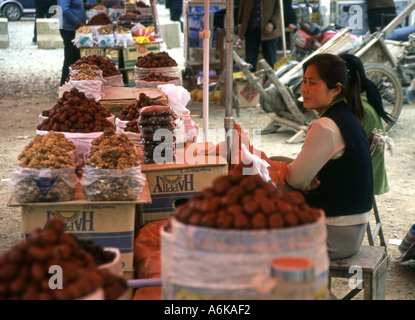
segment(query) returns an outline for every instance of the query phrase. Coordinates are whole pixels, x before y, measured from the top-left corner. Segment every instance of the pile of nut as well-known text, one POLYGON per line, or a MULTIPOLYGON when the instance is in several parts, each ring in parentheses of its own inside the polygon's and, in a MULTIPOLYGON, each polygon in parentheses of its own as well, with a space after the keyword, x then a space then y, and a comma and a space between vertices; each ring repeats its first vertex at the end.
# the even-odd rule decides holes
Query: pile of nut
POLYGON ((133 143, 125 135, 117 135, 114 130, 106 130, 101 136, 95 139, 91 143, 92 147, 86 163, 87 166, 84 175, 84 185, 83 189, 88 201, 117 201, 136 200, 142 189, 141 170, 139 170, 139 160, 133 143), (112 170, 100 170, 102 169, 121 169, 123 173, 113 174, 112 170))
POLYGON ((64 232, 64 222, 58 218, 51 218, 44 230, 37 228, 32 231, 28 240, 17 244, 0 256, 0 300, 14 299, 35 300, 57 300, 78 299, 94 292, 103 286, 103 279, 97 268, 91 255, 84 251, 78 244, 73 235, 64 232))
POLYGON ((83 26, 79 27, 76 31, 76 34, 91 34, 92 32, 89 28, 85 26, 83 26))
POLYGON ((169 82, 171 81, 180 79, 179 77, 175 77, 167 76, 165 75, 152 72, 140 79, 149 82, 169 82))
POLYGON ((129 34, 131 33, 131 29, 121 26, 118 26, 115 30, 116 33, 119 34, 129 34))
POLYGON ((36 135, 34 139, 25 147, 18 157, 18 166, 11 175, 13 186, 14 184, 13 194, 17 202, 22 203, 27 203, 57 201, 69 201, 73 199, 74 191, 74 186, 69 181, 76 181, 75 169, 75 165, 74 161, 76 148, 73 142, 68 141, 63 134, 51 131, 44 135, 36 135), (46 171, 43 169, 50 169, 46 177, 45 175, 46 171))
POLYGON ((113 34, 113 29, 107 26, 103 26, 101 27, 97 30, 97 33, 100 35, 109 35, 113 34))
POLYGON ((97 77, 99 77, 99 73, 98 75, 95 71, 79 71, 74 75, 70 77, 71 80, 76 81, 95 80, 96 80, 97 77))
POLYGON ((85 56, 75 62, 75 63, 70 66, 73 69, 75 69, 77 65, 82 64, 96 65, 100 69, 102 70, 103 76, 104 77, 108 77, 118 75, 122 74, 121 73, 117 68, 116 64, 108 58, 104 58, 98 55, 88 55, 90 56, 85 56))
POLYGON ((169 67, 173 67, 178 66, 177 62, 165 51, 157 53, 151 52, 142 57, 139 57, 137 63, 136 61, 136 66, 142 68, 154 68, 169 67))
POLYGON ((72 141, 68 141, 64 135, 65 134, 50 131, 44 135, 36 135, 34 139, 25 147, 18 157, 19 162, 18 165, 22 167, 26 167, 35 169, 46 168, 66 168, 74 166, 74 162, 69 153, 76 150, 76 146, 72 141))
POLYGON ((94 167, 98 169, 123 169, 139 166, 139 160, 133 143, 125 136, 116 134, 114 129, 106 129, 102 135, 91 142, 91 149, 86 164, 94 167))
POLYGON ((160 163, 173 161, 175 154, 175 128, 173 111, 167 106, 159 106, 155 105, 145 107, 140 110, 140 116, 138 120, 142 140, 141 142, 143 146, 144 163, 148 164, 151 163, 160 163), (158 146, 162 144, 162 148, 158 146))
POLYGON ((103 131, 107 128, 114 128, 114 125, 107 118, 111 116, 110 112, 104 108, 101 104, 93 99, 88 99, 83 92, 78 91, 75 87, 70 90, 63 93, 62 97, 58 99, 57 103, 50 109, 42 112, 42 116, 48 117, 42 123, 37 126, 38 130, 69 132, 86 133, 103 131))
POLYGON ((98 14, 93 16, 87 23, 88 26, 92 26, 107 25, 112 24, 112 22, 106 13, 100 13, 98 14))
POLYGON ((102 10, 106 10, 106 9, 105 5, 101 4, 98 4, 94 6, 93 9, 94 10, 98 10, 98 11, 102 10))
POLYGON ((315 222, 320 216, 320 210, 308 206, 302 194, 296 191, 283 191, 272 184, 266 182, 258 175, 243 175, 241 170, 230 170, 228 176, 220 176, 213 181, 213 186, 204 189, 201 193, 193 195, 187 202, 177 208, 174 215, 178 221, 191 225, 222 229, 270 229, 291 227, 315 222))

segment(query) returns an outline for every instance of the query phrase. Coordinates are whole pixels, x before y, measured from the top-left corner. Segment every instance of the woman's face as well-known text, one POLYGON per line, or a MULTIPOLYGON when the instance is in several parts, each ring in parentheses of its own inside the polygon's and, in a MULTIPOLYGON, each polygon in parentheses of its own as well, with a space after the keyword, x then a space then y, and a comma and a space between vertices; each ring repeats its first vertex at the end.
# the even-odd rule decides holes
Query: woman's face
POLYGON ((311 65, 307 67, 307 68, 305 73, 303 77, 303 81, 301 89, 303 100, 303 104, 305 108, 309 109, 313 109, 317 111, 319 115, 323 113, 329 105, 333 102, 336 95, 340 92, 339 86, 334 89, 329 89, 324 81, 320 77, 318 73, 315 65, 311 65))

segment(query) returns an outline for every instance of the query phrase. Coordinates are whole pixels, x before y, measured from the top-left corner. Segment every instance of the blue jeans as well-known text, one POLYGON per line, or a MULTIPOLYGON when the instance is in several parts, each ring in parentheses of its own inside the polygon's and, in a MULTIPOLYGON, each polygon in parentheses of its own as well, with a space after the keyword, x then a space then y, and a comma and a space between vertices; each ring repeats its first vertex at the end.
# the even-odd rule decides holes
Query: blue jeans
POLYGON ((386 38, 386 39, 400 41, 407 41, 409 40, 409 36, 410 34, 415 32, 415 25, 411 25, 413 26, 401 27, 403 28, 398 28, 392 31, 386 38))
POLYGON ((254 67, 250 70, 254 73, 257 69, 257 64, 259 53, 259 48, 261 47, 264 58, 271 67, 272 69, 276 62, 277 43, 277 39, 269 40, 265 41, 261 41, 261 29, 257 28, 253 30, 247 30, 245 34, 245 40, 246 62, 252 65, 254 67))

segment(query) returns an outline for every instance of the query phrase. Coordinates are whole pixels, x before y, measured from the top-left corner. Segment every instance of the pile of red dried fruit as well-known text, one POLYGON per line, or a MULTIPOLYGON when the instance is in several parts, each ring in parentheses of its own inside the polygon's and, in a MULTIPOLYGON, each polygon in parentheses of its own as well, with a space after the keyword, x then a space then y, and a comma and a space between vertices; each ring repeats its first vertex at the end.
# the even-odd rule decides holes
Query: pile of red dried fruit
POLYGON ((314 222, 320 217, 320 210, 307 205, 303 195, 296 191, 288 191, 284 192, 273 185, 264 181, 259 175, 243 175, 241 170, 230 170, 228 176, 221 176, 215 179, 212 187, 206 188, 200 193, 192 196, 187 202, 176 209, 175 216, 177 220, 187 224, 222 229, 269 229, 290 227, 314 222))
POLYGON ((124 121, 138 119, 139 115, 139 112, 141 108, 155 104, 151 99, 151 98, 144 93, 139 93, 139 98, 136 102, 136 103, 131 104, 121 110, 119 115, 119 119, 124 121))
POLYGON ((65 132, 75 132, 80 133, 99 132, 103 131, 107 128, 114 128, 114 125, 107 118, 111 116, 110 112, 104 108, 101 104, 93 99, 88 99, 84 93, 73 87, 71 90, 63 93, 62 97, 58 99, 57 103, 51 109, 43 111, 42 115, 49 118, 44 119, 42 123, 37 126, 38 130, 65 132))
POLYGON ((85 296, 102 287, 103 279, 98 270, 92 256, 85 251, 78 244, 74 236, 64 232, 64 224, 62 219, 52 217, 43 231, 39 228, 32 231, 28 240, 19 243, 4 253, 0 258, 0 299, 48 300, 77 299, 85 296), (62 288, 51 287, 51 282, 58 286, 58 272, 49 270, 53 266, 61 271, 62 288), (56 281, 50 277, 56 275, 56 281))
POLYGON ((159 74, 152 72, 140 79, 149 82, 167 82, 175 80, 180 79, 179 77, 174 77, 168 76, 161 74, 159 74))
POLYGON ((77 65, 82 64, 96 65, 98 68, 102 70, 103 77, 108 77, 118 75, 122 74, 121 73, 117 68, 116 64, 108 58, 104 58, 98 55, 89 55, 83 57, 70 66, 71 68, 75 69, 77 65))
POLYGON ((137 67, 146 68, 154 68, 169 67, 173 67, 178 66, 177 62, 165 51, 157 53, 151 52, 142 57, 139 57, 137 62, 136 65, 137 67))
POLYGON ((106 13, 101 13, 95 15, 89 20, 87 24, 88 26, 92 26, 107 25, 112 24, 112 22, 106 13))

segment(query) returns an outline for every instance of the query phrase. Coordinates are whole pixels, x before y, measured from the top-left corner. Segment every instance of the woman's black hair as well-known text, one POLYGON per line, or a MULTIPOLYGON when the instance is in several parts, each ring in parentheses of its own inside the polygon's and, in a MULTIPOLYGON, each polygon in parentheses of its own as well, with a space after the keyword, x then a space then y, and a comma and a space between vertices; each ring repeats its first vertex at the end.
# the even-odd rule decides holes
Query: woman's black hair
POLYGON ((369 103, 374 109, 379 116, 388 124, 393 124, 396 122, 392 119, 391 115, 384 110, 381 94, 380 94, 379 90, 374 82, 367 78, 363 64, 359 58, 354 55, 350 54, 342 54, 338 56, 340 56, 346 63, 347 68, 349 69, 349 73, 351 77, 357 77, 360 83, 361 93, 366 92, 366 96, 369 103))
POLYGON ((335 100, 346 99, 348 106, 359 121, 362 121, 365 113, 361 99, 361 94, 360 83, 357 79, 349 77, 349 72, 345 62, 343 59, 336 55, 328 53, 321 53, 313 56, 303 64, 303 71, 304 75, 309 65, 315 65, 319 75, 329 89, 333 89, 341 85, 341 91, 335 98, 335 100))

